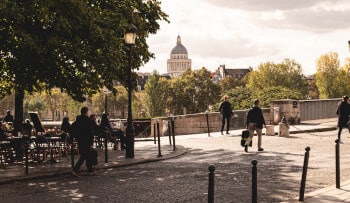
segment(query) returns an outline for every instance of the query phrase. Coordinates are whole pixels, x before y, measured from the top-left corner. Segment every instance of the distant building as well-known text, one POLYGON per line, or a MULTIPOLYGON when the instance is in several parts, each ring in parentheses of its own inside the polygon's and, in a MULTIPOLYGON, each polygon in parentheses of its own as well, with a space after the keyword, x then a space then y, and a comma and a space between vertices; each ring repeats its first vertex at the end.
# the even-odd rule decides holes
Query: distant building
POLYGON ((250 72, 253 70, 251 67, 247 68, 240 68, 228 69, 224 66, 226 65, 220 65, 217 69, 213 75, 213 80, 216 82, 218 82, 224 78, 228 76, 230 76, 235 79, 239 79, 240 80, 250 72))
POLYGON ((172 50, 170 54, 170 59, 167 60, 167 72, 169 76, 173 77, 177 77, 181 75, 186 69, 191 68, 191 59, 188 58, 188 53, 186 48, 182 45, 180 36, 178 36, 176 45, 172 50))

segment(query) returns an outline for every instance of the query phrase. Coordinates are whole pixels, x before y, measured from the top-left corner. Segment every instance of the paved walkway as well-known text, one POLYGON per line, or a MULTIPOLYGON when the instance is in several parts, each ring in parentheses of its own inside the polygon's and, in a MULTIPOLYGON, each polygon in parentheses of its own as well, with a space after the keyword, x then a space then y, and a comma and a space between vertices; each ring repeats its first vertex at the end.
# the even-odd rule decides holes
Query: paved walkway
MULTIPOLYGON (((99 162, 97 168, 101 169, 105 168, 113 168, 150 162, 168 159, 176 157, 186 153, 186 149, 181 146, 176 146, 175 152, 169 144, 166 137, 162 137, 162 156, 158 158, 158 149, 156 144, 154 144, 152 140, 145 140, 135 143, 135 159, 125 159, 125 151, 117 151, 110 149, 108 151, 108 163, 104 163, 104 151, 99 150, 99 162)), ((71 172, 71 161, 67 158, 61 158, 60 163, 50 164, 47 163, 41 164, 30 165, 29 174, 25 175, 25 170, 23 164, 8 166, 0 166, 0 184, 4 184, 16 181, 20 181, 45 177, 49 177, 69 173, 71 172)), ((350 202, 350 180, 341 182, 341 189, 336 189, 335 185, 306 194, 305 195, 305 202, 350 202)), ((334 130, 336 125, 336 119, 322 119, 324 120, 319 120, 303 122, 302 124, 290 126, 290 134, 303 133, 310 133, 314 132, 334 130)), ((242 129, 229 131, 232 136, 240 136, 242 129)), ((287 201, 290 202, 298 202, 298 199, 287 201)), ((275 126, 275 133, 278 129, 278 126, 275 126)), ((185 135, 189 137, 193 136, 197 136, 195 135, 185 135)), ((75 156, 75 160, 79 157, 75 156)))

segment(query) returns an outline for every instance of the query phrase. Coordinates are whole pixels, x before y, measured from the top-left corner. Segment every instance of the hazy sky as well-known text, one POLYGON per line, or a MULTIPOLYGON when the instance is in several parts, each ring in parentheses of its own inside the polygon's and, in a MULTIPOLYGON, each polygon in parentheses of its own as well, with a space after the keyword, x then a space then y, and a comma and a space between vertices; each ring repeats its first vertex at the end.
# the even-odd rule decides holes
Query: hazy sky
POLYGON ((347 41, 350 40, 350 0, 344 0, 213 0, 161 0, 161 7, 169 16, 170 23, 161 22, 161 27, 157 34, 151 35, 148 41, 151 52, 155 53, 156 58, 151 60, 144 67, 140 67, 140 71, 149 72, 156 70, 161 73, 166 73, 166 62, 170 57, 171 50, 175 47, 177 35, 181 36, 183 45, 187 48, 192 64, 192 69, 206 68, 213 71, 221 64, 225 64, 227 68, 246 68, 250 66, 256 68, 261 62, 272 61, 278 63, 285 58, 294 59, 302 65, 305 74, 312 74, 316 72, 315 63, 320 55, 333 51, 338 53, 341 65, 350 54, 347 41))

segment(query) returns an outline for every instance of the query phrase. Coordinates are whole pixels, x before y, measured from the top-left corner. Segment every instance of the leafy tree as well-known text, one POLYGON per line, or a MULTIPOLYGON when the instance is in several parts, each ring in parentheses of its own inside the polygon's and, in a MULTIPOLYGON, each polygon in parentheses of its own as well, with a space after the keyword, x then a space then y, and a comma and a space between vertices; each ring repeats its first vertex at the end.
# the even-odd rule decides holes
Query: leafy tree
POLYGON ((288 89, 297 91, 306 97, 308 91, 307 88, 307 82, 305 78, 302 73, 302 69, 300 64, 293 60, 285 59, 282 63, 277 64, 270 62, 266 62, 259 65, 258 70, 250 72, 247 77, 247 87, 253 90, 253 91, 265 89, 266 88, 279 86, 284 87, 288 89))
POLYGON ((334 52, 329 52, 329 53, 321 55, 319 59, 317 61, 316 84, 320 93, 320 98, 322 99, 329 98, 333 98, 341 96, 335 89, 342 88, 344 87, 339 87, 336 81, 339 71, 339 63, 338 54, 334 52))
MULTIPOLYGON (((125 87, 120 85, 118 85, 114 87, 116 90, 116 94, 108 94, 107 97, 107 112, 113 116, 110 117, 116 117, 118 111, 120 111, 122 118, 125 118, 125 112, 127 108, 127 91, 125 87)), ((102 114, 103 111, 104 113, 105 103, 105 95, 101 89, 98 93, 94 94, 91 98, 92 100, 92 104, 94 111, 95 114, 102 114)))
POLYGON ((315 75, 313 75, 308 82, 309 82, 308 87, 308 96, 306 96, 310 99, 318 99, 319 97, 319 92, 316 84, 316 80, 315 75))
POLYGON ((158 73, 158 72, 154 71, 152 75, 149 78, 146 84, 145 83, 146 102, 149 112, 150 116, 153 117, 159 116, 163 116, 165 115, 166 107, 166 102, 167 98, 166 96, 167 92, 169 89, 169 83, 166 78, 161 77, 158 73))
POLYGON ((211 73, 207 69, 203 67, 202 69, 193 71, 189 69, 184 72, 181 77, 173 79, 170 86, 168 105, 170 109, 170 111, 180 115, 185 107, 187 113, 194 113, 203 112, 207 110, 210 105, 214 104, 218 101, 220 93, 220 89, 219 85, 213 82, 211 78, 211 73))
POLYGON ((261 107, 269 107, 269 104, 271 100, 290 99, 303 99, 306 97, 303 95, 298 91, 289 89, 285 87, 279 86, 275 86, 277 87, 269 87, 261 90, 257 92, 256 98, 251 98, 254 99, 259 99, 261 107))
POLYGON ((225 77, 224 77, 219 83, 221 89, 221 93, 222 91, 223 93, 233 89, 236 87, 241 86, 245 86, 245 83, 243 79, 242 80, 236 79, 238 78, 233 78, 233 77, 229 75, 225 77))
MULTIPOLYGON (((227 95, 229 98, 230 103, 233 105, 234 110, 248 109, 252 106, 252 102, 253 96, 254 95, 250 89, 246 87, 239 86, 227 92, 222 95, 222 97, 223 99, 224 95, 227 95)), ((216 105, 218 106, 221 102, 216 105)))
POLYGON ((138 28, 136 43, 131 53, 132 61, 132 70, 145 63, 154 55, 149 52, 146 39, 150 34, 154 34, 159 28, 159 21, 167 19, 167 15, 161 11, 160 2, 156 0, 115 0, 87 1, 65 0, 49 0, 45 1, 39 0, 26 1, 20 0, 1 0, 0 6, 0 95, 4 96, 14 92, 15 96, 15 126, 23 121, 23 106, 24 92, 32 93, 43 88, 49 90, 53 87, 57 87, 66 92, 74 99, 78 101, 83 101, 89 96, 97 92, 101 87, 106 86, 114 92, 113 85, 114 80, 126 82, 126 75, 128 71, 128 51, 125 46, 123 38, 125 31, 129 29, 130 22, 138 28))

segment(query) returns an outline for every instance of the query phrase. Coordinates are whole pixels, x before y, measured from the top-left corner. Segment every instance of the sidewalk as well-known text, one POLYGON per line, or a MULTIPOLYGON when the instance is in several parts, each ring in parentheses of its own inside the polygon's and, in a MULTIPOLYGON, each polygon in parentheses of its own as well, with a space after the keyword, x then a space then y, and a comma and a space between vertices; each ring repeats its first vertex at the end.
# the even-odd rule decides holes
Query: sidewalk
MULTIPOLYGON (((183 154, 187 152, 183 146, 176 146, 176 150, 173 152, 173 147, 165 143, 161 145, 161 157, 158 157, 158 145, 152 141, 148 140, 144 140, 135 142, 135 158, 131 159, 125 159, 125 150, 113 150, 111 146, 109 146, 108 151, 108 163, 105 163, 105 154, 104 149, 97 149, 98 155, 98 164, 95 168, 99 169, 116 168, 120 167, 152 162, 174 158, 183 154)), ((46 162, 42 163, 29 163, 29 172, 26 176, 25 171, 25 165, 21 163, 8 166, 0 166, 0 185, 9 183, 13 182, 30 180, 56 176, 62 175, 71 174, 71 156, 67 157, 63 157, 59 159, 58 163, 50 164, 46 162)), ((75 154, 74 159, 75 163, 80 156, 75 154)), ((82 164, 81 171, 86 170, 85 164, 82 164)))

